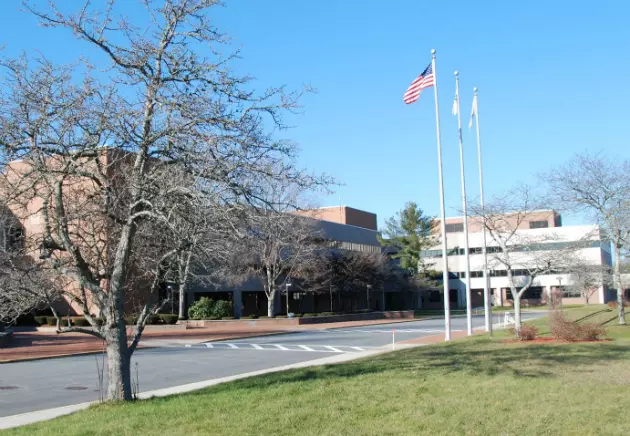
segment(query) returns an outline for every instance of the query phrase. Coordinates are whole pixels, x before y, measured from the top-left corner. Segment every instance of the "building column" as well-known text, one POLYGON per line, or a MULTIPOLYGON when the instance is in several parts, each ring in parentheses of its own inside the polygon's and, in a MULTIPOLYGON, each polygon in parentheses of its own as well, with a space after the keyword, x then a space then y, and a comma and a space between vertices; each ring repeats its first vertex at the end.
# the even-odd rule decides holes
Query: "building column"
POLYGON ((597 292, 598 299, 597 303, 600 304, 604 304, 606 303, 605 298, 606 297, 605 292, 605 286, 600 286, 597 292))
POLYGON ((234 290, 233 293, 233 309, 234 315, 233 313, 234 318, 240 318, 242 315, 242 291, 240 290, 234 290))

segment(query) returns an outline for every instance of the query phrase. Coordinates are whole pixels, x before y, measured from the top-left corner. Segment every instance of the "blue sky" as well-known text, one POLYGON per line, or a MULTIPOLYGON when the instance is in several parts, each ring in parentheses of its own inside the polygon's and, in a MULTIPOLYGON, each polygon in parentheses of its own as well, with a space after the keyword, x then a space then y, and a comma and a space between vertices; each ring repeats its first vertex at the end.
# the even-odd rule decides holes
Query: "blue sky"
MULTIPOLYGON (((234 66, 236 71, 257 77, 261 89, 269 85, 287 85, 290 89, 309 83, 319 91, 304 98, 305 111, 289 120, 296 127, 282 135, 301 144, 300 163, 315 172, 326 172, 344 183, 333 196, 318 199, 321 206, 341 203, 377 213, 381 223, 413 199, 430 215, 439 215, 439 206, 433 89, 425 90, 417 103, 407 106, 401 100, 407 85, 430 63, 430 49, 437 49, 437 69, 440 97, 447 215, 457 215, 461 204, 456 118, 450 113, 454 92, 453 70, 460 70, 467 188, 470 198, 479 196, 475 134, 467 129, 473 86, 479 86, 486 197, 499 193, 521 182, 536 184, 535 172, 550 170, 581 150, 601 151, 612 156, 627 156, 630 89, 627 77, 630 65, 630 3, 622 0, 586 1, 442 1, 394 0, 390 1, 322 0, 314 2, 291 0, 226 0, 226 7, 210 11, 218 27, 233 37, 233 46, 242 48, 242 59, 234 66)), ((5 54, 37 50, 59 61, 70 61, 84 52, 85 46, 74 43, 68 32, 38 28, 34 18, 19 11, 18 1, 0 2, 0 45, 5 45, 5 54)))

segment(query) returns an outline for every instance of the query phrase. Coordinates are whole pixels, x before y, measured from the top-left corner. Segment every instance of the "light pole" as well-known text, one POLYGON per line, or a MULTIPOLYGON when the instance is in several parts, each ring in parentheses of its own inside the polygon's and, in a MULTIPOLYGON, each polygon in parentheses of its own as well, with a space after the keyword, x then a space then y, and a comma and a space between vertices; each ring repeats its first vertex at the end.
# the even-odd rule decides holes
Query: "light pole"
POLYGON ((288 279, 286 283, 285 282, 286 292, 286 303, 287 319, 289 315, 289 289, 292 285, 292 284, 288 279))
POLYGON ((366 305, 367 310, 371 309, 370 308, 370 298, 369 293, 370 295, 370 290, 372 289, 372 285, 368 284, 366 287, 367 307, 366 305))

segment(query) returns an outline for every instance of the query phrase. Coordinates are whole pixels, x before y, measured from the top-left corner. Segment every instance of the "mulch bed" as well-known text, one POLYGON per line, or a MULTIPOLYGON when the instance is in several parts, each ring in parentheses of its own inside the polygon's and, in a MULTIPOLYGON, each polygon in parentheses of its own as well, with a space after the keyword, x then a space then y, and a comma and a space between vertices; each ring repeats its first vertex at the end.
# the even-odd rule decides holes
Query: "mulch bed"
POLYGON ((598 340, 581 340, 573 341, 559 340, 555 338, 547 337, 540 337, 532 340, 508 339, 503 340, 502 342, 507 344, 512 343, 545 343, 558 344, 581 343, 588 343, 607 342, 612 341, 611 337, 598 340))

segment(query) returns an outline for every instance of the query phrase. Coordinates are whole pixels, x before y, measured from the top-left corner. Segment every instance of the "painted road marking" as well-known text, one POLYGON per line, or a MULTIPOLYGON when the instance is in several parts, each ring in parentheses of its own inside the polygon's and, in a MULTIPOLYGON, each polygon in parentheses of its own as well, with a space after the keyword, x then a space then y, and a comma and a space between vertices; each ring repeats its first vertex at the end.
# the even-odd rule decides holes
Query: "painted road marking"
MULTIPOLYGON (((384 333, 391 334, 393 328, 387 328, 389 329, 375 330, 354 329, 350 330, 334 329, 326 330, 317 330, 318 333, 384 333)), ((442 333, 445 331, 442 329, 393 329, 398 333, 442 333)), ((454 331, 460 331, 458 330, 451 330, 454 331)))
POLYGON ((335 353, 358 352, 376 348, 371 346, 328 345, 323 345, 315 344, 309 345, 287 344, 257 343, 237 343, 215 342, 213 343, 191 344, 185 344, 185 348, 206 348, 218 350, 220 349, 241 350, 279 351, 322 352, 335 353))

